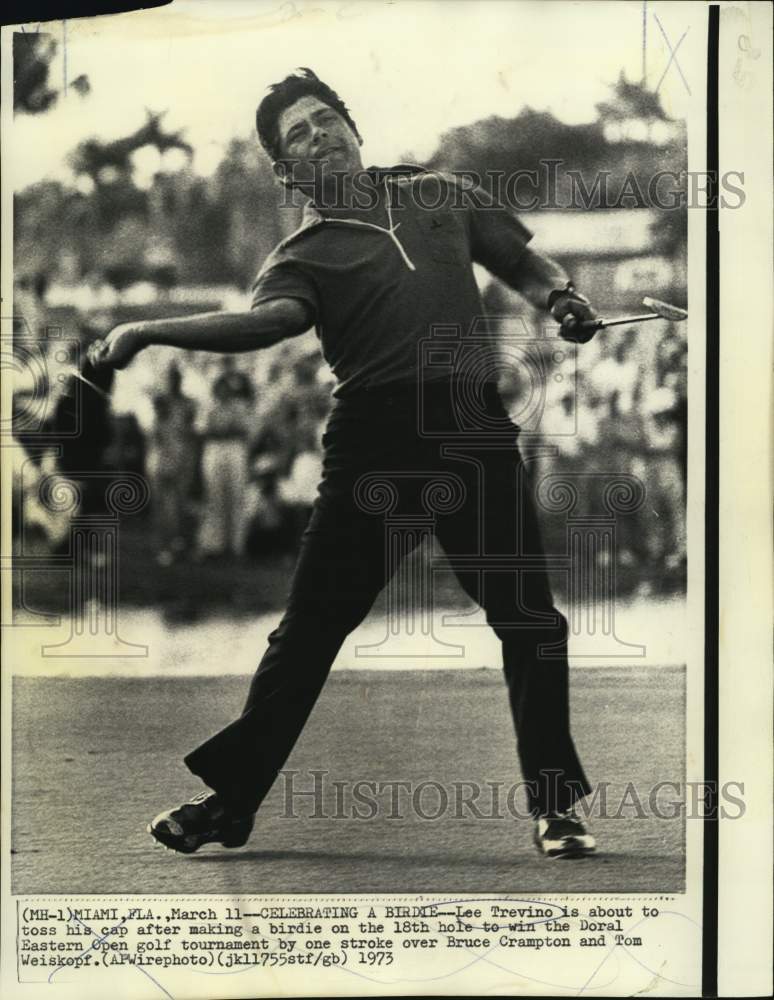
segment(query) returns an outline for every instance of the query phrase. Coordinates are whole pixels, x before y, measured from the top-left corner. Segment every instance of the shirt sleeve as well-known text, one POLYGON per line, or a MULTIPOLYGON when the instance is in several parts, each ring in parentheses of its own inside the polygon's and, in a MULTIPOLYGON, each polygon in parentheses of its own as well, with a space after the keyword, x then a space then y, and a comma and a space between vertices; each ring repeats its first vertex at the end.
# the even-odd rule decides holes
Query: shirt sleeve
POLYGON ((472 260, 482 265, 496 277, 512 287, 517 287, 519 282, 519 261, 533 235, 513 211, 502 204, 480 186, 466 188, 463 195, 466 202, 472 260))
POLYGON ((280 298, 293 298, 301 300, 311 307, 315 323, 319 314, 319 297, 314 281, 296 261, 276 256, 272 254, 259 272, 253 285, 251 307, 253 309, 266 302, 280 298))

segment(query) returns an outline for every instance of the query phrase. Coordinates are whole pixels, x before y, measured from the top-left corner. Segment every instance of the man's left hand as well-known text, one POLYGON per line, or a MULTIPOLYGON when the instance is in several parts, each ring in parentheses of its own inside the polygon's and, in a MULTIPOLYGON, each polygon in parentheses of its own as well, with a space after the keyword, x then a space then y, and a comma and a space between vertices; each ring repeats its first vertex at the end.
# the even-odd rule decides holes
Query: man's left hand
POLYGON ((563 339, 576 343, 587 343, 594 335, 597 328, 590 324, 597 319, 597 315, 587 299, 578 292, 569 290, 562 293, 554 300, 550 310, 551 314, 561 325, 559 333, 563 339), (589 321, 589 326, 581 325, 589 321))
POLYGON ((112 329, 104 340, 96 340, 89 346, 88 359, 95 368, 106 367, 111 367, 115 369, 122 369, 126 367, 138 352, 146 346, 147 341, 139 324, 125 323, 119 325, 112 329))

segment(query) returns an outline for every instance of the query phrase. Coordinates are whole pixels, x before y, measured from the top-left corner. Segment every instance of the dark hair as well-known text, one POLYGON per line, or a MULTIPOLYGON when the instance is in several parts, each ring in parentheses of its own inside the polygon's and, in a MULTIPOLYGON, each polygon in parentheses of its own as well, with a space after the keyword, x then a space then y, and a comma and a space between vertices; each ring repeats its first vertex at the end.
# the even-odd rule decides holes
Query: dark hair
POLYGON ((335 91, 317 77, 311 69, 299 67, 281 81, 270 86, 267 93, 258 106, 256 113, 256 128, 260 143, 273 162, 281 158, 280 139, 277 126, 280 114, 303 96, 315 96, 340 114, 359 140, 361 139, 356 125, 344 103, 335 91))

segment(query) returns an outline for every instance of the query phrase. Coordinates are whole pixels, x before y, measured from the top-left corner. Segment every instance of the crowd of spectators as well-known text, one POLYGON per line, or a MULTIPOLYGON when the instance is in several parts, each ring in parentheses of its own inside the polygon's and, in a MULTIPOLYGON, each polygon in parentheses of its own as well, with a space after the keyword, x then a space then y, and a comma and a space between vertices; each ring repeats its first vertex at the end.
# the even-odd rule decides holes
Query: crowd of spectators
POLYGON ((644 337, 639 327, 603 330, 574 356, 568 377, 547 383, 556 387, 539 424, 544 447, 540 472, 563 475, 575 482, 579 494, 573 517, 592 516, 601 512, 600 490, 593 488, 592 479, 603 485, 619 475, 629 478, 640 491, 641 503, 629 513, 615 512, 617 567, 638 579, 641 592, 684 586, 686 561, 687 403, 687 343, 680 327, 665 322, 655 336, 644 337))
MULTIPOLYGON (((57 374, 57 341, 44 346, 45 432, 29 435, 18 419, 15 437, 26 469, 20 497, 25 522, 54 548, 68 533, 63 517, 41 505, 37 480, 53 472, 76 479, 84 470, 109 469, 143 474, 151 488, 149 511, 153 557, 163 567, 179 561, 253 557, 293 551, 309 515, 322 470, 321 438, 330 405, 332 382, 311 334, 257 355, 225 356, 183 353, 157 347, 143 353, 126 372, 91 374, 108 398, 75 379, 67 362, 57 374), (80 420, 83 433, 71 434, 75 420, 80 420)), ((637 478, 645 489, 642 508, 617 519, 616 560, 647 588, 681 586, 685 569, 686 427, 687 422, 686 343, 680 328, 665 322, 653 336, 644 339, 635 328, 600 332, 593 341, 544 372, 539 419, 522 423, 518 388, 504 371, 502 389, 515 420, 524 426, 524 452, 538 446, 540 474, 559 472, 581 484, 573 517, 598 511, 599 496, 581 486, 585 478, 623 473, 637 478)), ((24 413, 31 397, 23 379, 17 384, 17 415, 24 413)), ((562 546, 560 523, 546 524, 551 547, 562 546)), ((82 514, 92 509, 88 476, 82 483, 82 514)), ((80 332, 81 356, 97 330, 84 325, 80 332)), ((34 390, 40 410, 41 385, 34 390)))
POLYGON ((307 521, 321 473, 321 438, 330 403, 330 385, 317 354, 280 344, 259 366, 253 356, 201 356, 151 349, 127 372, 95 371, 82 363, 89 343, 97 331, 84 325, 79 332, 79 345, 73 353, 72 341, 19 339, 16 344, 17 374, 14 397, 15 519, 17 534, 24 523, 27 550, 31 542, 51 551, 65 547, 70 517, 98 513, 105 494, 93 473, 136 473, 147 480, 151 500, 145 513, 154 560, 163 567, 179 561, 251 557, 293 550, 307 521), (43 484, 53 476, 71 480, 78 486, 79 503, 76 509, 46 502, 52 491, 43 484), (75 374, 79 368, 89 376, 86 383, 75 374))
POLYGON ((164 566, 177 560, 254 557, 293 549, 308 519, 322 470, 320 441, 329 406, 329 389, 318 376, 319 359, 279 350, 268 366, 256 364, 255 358, 226 355, 216 358, 165 355, 162 382, 145 394, 146 412, 138 411, 136 393, 125 389, 123 397, 132 399, 132 409, 118 399, 115 408, 143 442, 144 470, 151 487, 155 558, 164 566))

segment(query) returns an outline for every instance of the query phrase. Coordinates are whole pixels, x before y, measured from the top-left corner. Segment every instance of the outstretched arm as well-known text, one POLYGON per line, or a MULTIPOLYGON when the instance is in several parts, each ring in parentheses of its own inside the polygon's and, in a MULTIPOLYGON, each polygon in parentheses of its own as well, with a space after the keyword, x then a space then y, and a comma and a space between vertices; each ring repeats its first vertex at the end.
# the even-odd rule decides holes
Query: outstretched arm
POLYGON ((186 317, 122 324, 114 328, 105 339, 92 345, 89 356, 93 364, 124 368, 140 350, 153 345, 166 345, 192 350, 202 350, 224 353, 245 352, 267 347, 284 339, 302 334, 314 324, 313 311, 307 303, 297 298, 277 298, 261 304, 249 312, 220 312, 200 314, 186 317))
POLYGON ((560 334, 564 339, 582 343, 591 339, 595 331, 594 326, 584 327, 580 324, 596 319, 596 313, 586 298, 575 291, 562 267, 550 258, 526 247, 521 251, 515 276, 508 283, 538 309, 547 310, 561 325, 560 334))
POLYGON ((526 246, 520 253, 517 266, 508 283, 538 309, 546 309, 549 297, 553 291, 564 288, 570 278, 561 266, 550 258, 526 246))
POLYGON ((547 311, 561 324, 560 335, 570 341, 585 342, 594 335, 594 326, 582 327, 582 322, 596 319, 596 314, 585 297, 576 292, 563 268, 549 257, 530 249, 527 245, 532 235, 516 215, 479 187, 467 193, 472 257, 497 277, 519 293, 537 309, 547 311))

